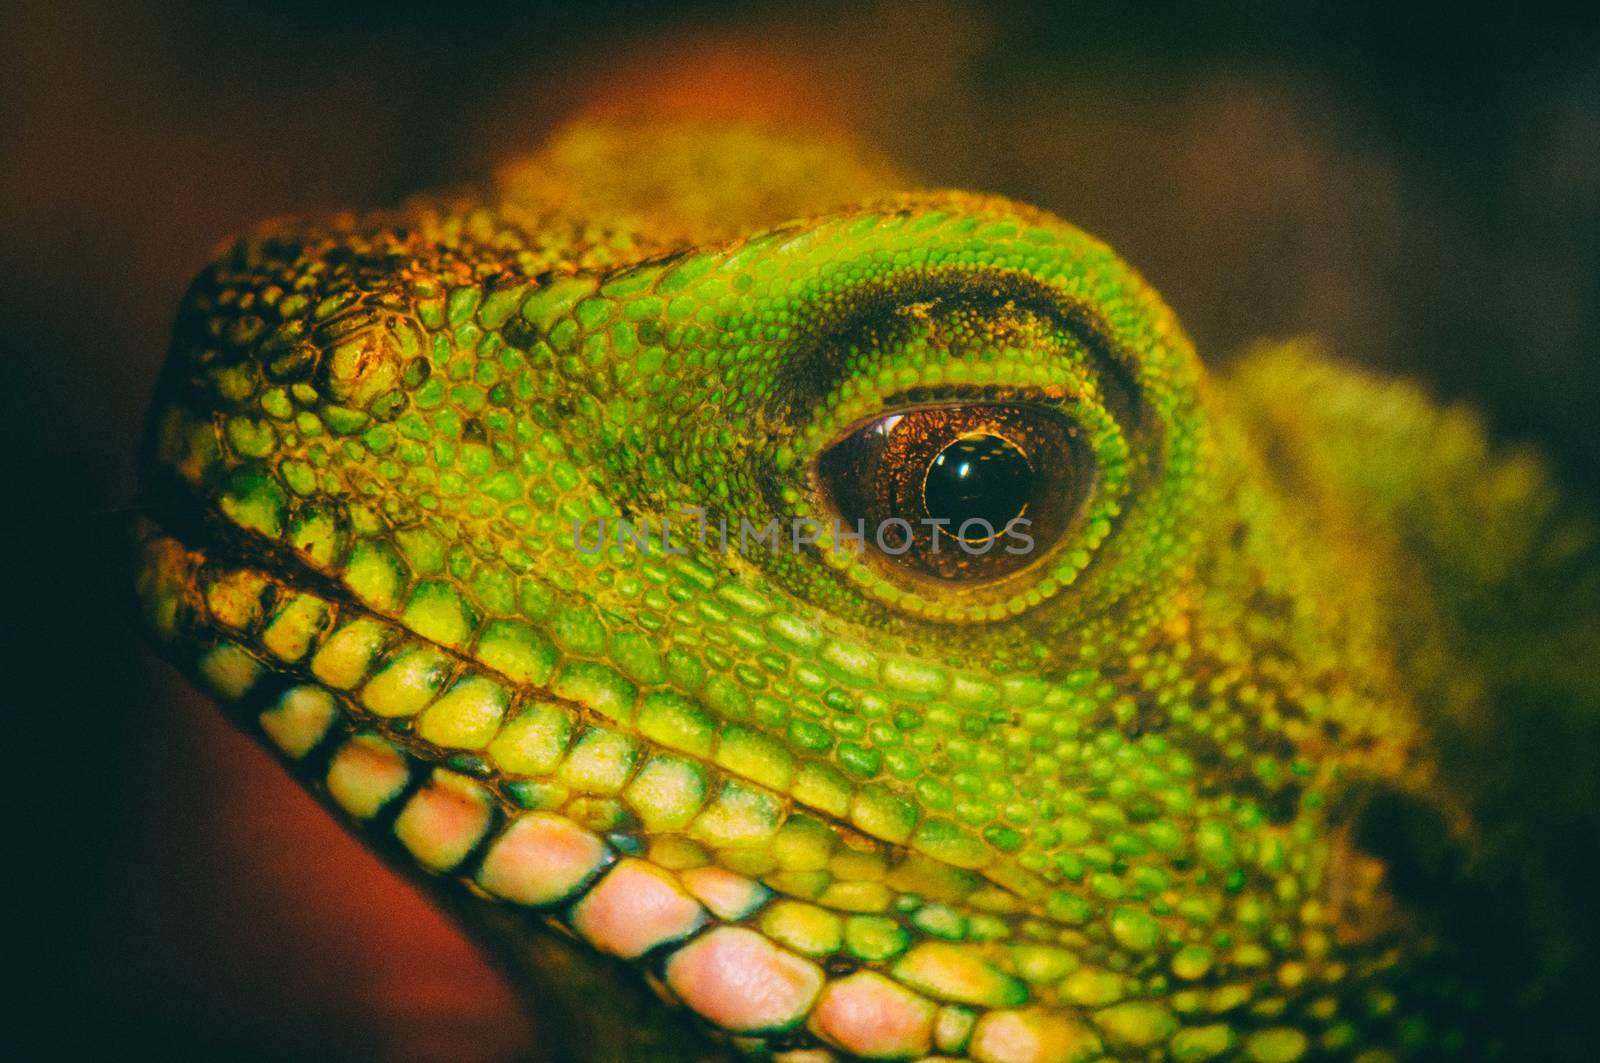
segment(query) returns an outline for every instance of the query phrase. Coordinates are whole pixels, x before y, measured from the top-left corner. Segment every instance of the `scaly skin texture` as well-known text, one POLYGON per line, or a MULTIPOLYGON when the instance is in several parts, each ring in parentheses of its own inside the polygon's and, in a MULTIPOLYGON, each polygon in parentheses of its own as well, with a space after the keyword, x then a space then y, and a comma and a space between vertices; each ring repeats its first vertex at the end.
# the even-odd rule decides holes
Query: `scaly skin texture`
MULTIPOLYGON (((1579 908, 1540 874, 1551 854, 1499 800, 1518 785, 1491 754, 1510 713, 1534 704, 1579 721, 1593 707, 1594 569, 1590 526, 1563 512, 1535 460, 1491 451, 1470 416, 1433 407, 1413 389, 1339 370, 1304 343, 1261 350, 1225 380, 1207 376, 1175 319, 1150 288, 1101 243, 1036 208, 961 192, 908 192, 890 167, 850 144, 690 122, 574 125, 480 199, 419 201, 393 213, 271 226, 224 252, 186 298, 151 424, 137 586, 146 623, 164 648, 357 832, 458 917, 522 986, 556 1057, 685 1060, 736 1051, 783 1060, 955 1058, 995 1063, 1098 1060, 1539 1058, 1575 1043, 1543 1005, 1573 966, 1523 933, 1579 908), (1031 463, 1058 469, 1060 526, 1013 572, 936 578, 839 536, 825 451, 887 413, 952 408, 1023 411, 1058 434, 1031 463), (784 520, 779 548, 721 549, 718 525, 784 520), (601 517, 649 531, 595 546, 601 517), (815 520, 816 543, 790 539, 793 518, 815 520)), ((1547 826, 1571 828, 1578 813, 1549 809, 1547 826)))

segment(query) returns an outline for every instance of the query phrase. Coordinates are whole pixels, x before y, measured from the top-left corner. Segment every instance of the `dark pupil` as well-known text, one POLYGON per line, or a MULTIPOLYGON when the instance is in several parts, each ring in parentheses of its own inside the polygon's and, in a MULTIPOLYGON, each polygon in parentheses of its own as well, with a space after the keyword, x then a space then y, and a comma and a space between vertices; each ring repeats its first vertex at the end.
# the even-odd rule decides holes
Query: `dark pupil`
POLYGON ((970 526, 962 537, 977 542, 1001 531, 1008 522, 1022 514, 1031 497, 1035 474, 1025 455, 1009 440, 993 434, 980 433, 958 439, 936 455, 928 469, 924 487, 924 503, 929 518, 949 520, 948 533, 957 533, 965 521, 980 519, 988 522, 990 532, 979 525, 970 526))

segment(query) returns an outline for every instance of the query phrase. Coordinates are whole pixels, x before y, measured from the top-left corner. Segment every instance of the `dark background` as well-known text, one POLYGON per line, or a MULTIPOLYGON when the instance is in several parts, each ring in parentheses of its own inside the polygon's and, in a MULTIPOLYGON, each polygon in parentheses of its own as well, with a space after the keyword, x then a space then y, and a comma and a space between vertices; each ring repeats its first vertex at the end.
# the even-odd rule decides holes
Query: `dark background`
POLYGON ((261 9, 201 2, 100 2, 65 11, 14 3, 0 9, 0 506, 4 521, 4 756, 10 901, 6 1043, 28 1046, 21 1058, 162 1054, 173 1059, 500 1060, 530 1056, 537 1037, 481 962, 426 906, 343 835, 142 645, 123 619, 117 543, 145 407, 180 291, 221 238, 270 213, 386 203, 421 187, 478 181, 593 96, 632 91, 783 101, 776 109, 851 125, 930 182, 1002 192, 1049 207, 1110 241, 1162 290, 1214 364, 1256 337, 1314 333, 1349 359, 1418 376, 1438 395, 1479 405, 1499 437, 1541 444, 1572 491, 1593 498, 1600 483, 1600 55, 1594 15, 1379 4, 1176 6, 932 3, 770 5, 591 3, 558 12, 523 4, 391 5, 384 15, 305 1, 261 9))

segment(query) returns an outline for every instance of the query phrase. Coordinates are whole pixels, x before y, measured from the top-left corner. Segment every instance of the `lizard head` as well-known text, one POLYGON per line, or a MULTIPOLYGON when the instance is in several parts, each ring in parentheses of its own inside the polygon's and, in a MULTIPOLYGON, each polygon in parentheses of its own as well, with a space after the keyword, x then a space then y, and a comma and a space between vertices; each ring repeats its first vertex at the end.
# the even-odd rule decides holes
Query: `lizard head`
POLYGON ((1108 247, 1048 214, 995 197, 885 191, 872 164, 745 133, 581 129, 508 177, 488 201, 421 203, 394 214, 276 227, 236 244, 201 276, 185 302, 152 423, 138 593, 161 643, 351 826, 523 962, 557 939, 612 958, 738 1045, 788 1058, 966 1056, 986 1062, 1094 1059, 1104 1050, 1289 1060, 1382 1040, 1410 1014, 1375 1006, 1409 939, 1393 936, 1377 868, 1348 843, 1334 800, 1348 779, 1416 769, 1407 718, 1354 577, 1327 578, 1347 545, 1336 522, 1311 527, 1286 514, 1167 307, 1108 247), (737 191, 733 215, 702 205, 709 188, 737 191))

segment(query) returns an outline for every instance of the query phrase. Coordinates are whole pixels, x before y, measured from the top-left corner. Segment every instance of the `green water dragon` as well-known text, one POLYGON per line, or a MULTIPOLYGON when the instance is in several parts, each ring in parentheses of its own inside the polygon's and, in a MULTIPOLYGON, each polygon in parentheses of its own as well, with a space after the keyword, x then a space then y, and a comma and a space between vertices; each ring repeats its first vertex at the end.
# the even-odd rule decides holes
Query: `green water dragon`
POLYGON ((390 212, 274 223, 226 248, 186 295, 152 415, 137 529, 137 600, 157 643, 340 818, 455 918, 504 967, 535 1015, 552 1059, 969 1060, 978 1063, 1582 1058, 1583 944, 1596 940, 1590 896, 1560 870, 1593 815, 1596 719, 1597 572, 1594 526, 1529 453, 1492 446, 1472 414, 1432 403, 1419 388, 1341 367, 1309 342, 1274 343, 1209 373, 1158 295, 1105 245, 1045 211, 993 196, 922 189, 847 139, 688 120, 577 122, 481 193, 420 199, 390 212))

